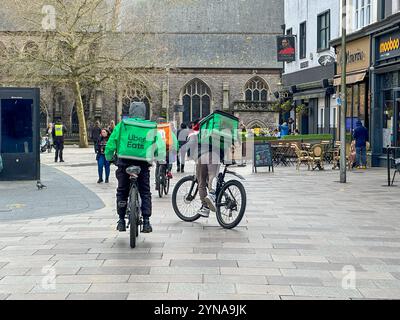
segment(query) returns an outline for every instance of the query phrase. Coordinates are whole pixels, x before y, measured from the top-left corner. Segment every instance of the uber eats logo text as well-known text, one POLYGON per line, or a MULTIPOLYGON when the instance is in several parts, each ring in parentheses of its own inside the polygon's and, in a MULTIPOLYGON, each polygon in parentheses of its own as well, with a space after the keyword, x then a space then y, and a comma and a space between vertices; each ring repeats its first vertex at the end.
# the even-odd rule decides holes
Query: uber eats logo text
POLYGON ((146 138, 141 137, 137 136, 134 134, 129 134, 128 137, 127 148, 130 149, 135 149, 144 150, 145 148, 145 146, 146 138))

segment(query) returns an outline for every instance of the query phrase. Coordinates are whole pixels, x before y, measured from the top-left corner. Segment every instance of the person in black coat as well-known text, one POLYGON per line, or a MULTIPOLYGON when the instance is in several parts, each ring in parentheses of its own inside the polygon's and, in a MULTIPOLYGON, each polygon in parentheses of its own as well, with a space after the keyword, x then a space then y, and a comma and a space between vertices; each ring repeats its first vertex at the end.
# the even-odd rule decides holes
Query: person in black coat
POLYGON ((357 168, 366 169, 367 165, 367 154, 366 156, 367 142, 369 137, 367 128, 365 128, 360 120, 358 120, 356 124, 356 128, 355 128, 353 133, 353 137, 355 141, 356 153, 356 162, 357 168))

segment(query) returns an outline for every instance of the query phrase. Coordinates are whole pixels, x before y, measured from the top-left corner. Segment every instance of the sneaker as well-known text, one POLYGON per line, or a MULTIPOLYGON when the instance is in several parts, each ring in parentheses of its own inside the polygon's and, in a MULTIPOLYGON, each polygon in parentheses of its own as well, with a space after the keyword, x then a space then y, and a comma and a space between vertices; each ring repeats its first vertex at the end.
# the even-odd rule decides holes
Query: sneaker
POLYGON ((118 221, 117 230, 120 232, 126 232, 126 223, 125 219, 121 219, 118 221))
POLYGON ((106 177, 105 183, 108 184, 109 183, 109 179, 107 178, 106 177))
POLYGON ((208 206, 211 211, 216 212, 216 204, 215 206, 216 201, 216 197, 214 192, 210 192, 205 199, 205 202, 206 200, 208 206))
POLYGON ((99 184, 103 183, 103 179, 100 179, 96 182, 99 184))
POLYGON ((149 219, 145 219, 144 218, 143 223, 142 233, 152 233, 153 231, 152 227, 150 223, 149 219))
POLYGON ((203 205, 202 208, 196 213, 202 217, 207 218, 209 218, 210 213, 210 209, 207 207, 203 205))

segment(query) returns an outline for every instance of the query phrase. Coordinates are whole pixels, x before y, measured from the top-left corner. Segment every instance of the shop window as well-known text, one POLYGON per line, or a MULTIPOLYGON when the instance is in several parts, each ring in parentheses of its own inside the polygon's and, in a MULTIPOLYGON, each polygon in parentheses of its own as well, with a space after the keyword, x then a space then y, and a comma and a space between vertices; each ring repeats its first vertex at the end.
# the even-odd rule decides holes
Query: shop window
POLYGON ((393 145, 393 136, 394 114, 394 109, 393 92, 390 90, 386 90, 388 91, 384 91, 383 112, 383 147, 386 148, 389 144, 389 146, 393 145))

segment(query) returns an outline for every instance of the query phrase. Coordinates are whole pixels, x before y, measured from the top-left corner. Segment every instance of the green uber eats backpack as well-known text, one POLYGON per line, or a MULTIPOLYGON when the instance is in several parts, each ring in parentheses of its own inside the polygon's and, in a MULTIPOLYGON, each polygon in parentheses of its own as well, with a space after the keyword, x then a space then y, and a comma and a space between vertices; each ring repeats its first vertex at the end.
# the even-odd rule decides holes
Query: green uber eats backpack
POLYGON ((136 119, 131 118, 131 119, 122 120, 119 137, 119 144, 117 150, 117 154, 118 158, 151 162, 154 160, 154 154, 156 149, 157 129, 157 124, 148 120, 136 119))
POLYGON ((220 149, 225 151, 238 141, 239 137, 239 119, 231 114, 218 110, 211 114, 205 118, 200 122, 200 138, 199 140, 201 144, 206 143, 211 143, 215 142, 219 143, 220 149))

